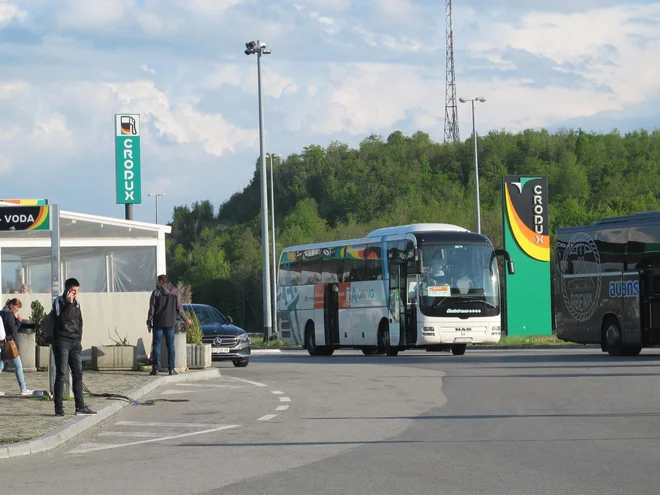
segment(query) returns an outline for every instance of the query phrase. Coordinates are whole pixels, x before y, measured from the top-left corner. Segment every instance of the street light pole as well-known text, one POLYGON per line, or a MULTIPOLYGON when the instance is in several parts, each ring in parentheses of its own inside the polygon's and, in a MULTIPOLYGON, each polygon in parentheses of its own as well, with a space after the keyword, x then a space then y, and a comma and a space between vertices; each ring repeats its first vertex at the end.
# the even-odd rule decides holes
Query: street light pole
POLYGON ((271 199, 271 221, 272 249, 272 282, 273 290, 272 288, 273 310, 273 327, 274 333, 276 336, 278 332, 277 315, 277 276, 278 264, 276 260, 275 223, 274 202, 274 190, 273 167, 273 154, 269 154, 270 162, 270 177, 271 199))
POLYGON ((149 193, 148 196, 152 197, 152 196, 156 198, 155 202, 156 204, 156 224, 158 224, 158 209, 159 211, 158 205, 159 197, 164 196, 166 195, 163 193, 149 193))
POLYGON ((260 161, 262 232, 262 253, 263 275, 263 297, 264 319, 264 342, 269 342, 272 328, 270 282, 268 219, 267 174, 266 175, 265 154, 264 121, 262 95, 261 74, 261 58, 262 54, 270 54, 271 50, 267 46, 265 42, 258 40, 246 43, 245 55, 257 54, 258 84, 259 122, 260 144, 260 161))
POLYGON ((472 108, 473 133, 474 145, 475 182, 476 210, 476 216, 477 232, 481 234, 480 196, 479 191, 478 157, 477 146, 477 139, 475 119, 475 101, 484 103, 486 99, 482 97, 477 97, 475 98, 458 98, 461 103, 471 102, 472 108))

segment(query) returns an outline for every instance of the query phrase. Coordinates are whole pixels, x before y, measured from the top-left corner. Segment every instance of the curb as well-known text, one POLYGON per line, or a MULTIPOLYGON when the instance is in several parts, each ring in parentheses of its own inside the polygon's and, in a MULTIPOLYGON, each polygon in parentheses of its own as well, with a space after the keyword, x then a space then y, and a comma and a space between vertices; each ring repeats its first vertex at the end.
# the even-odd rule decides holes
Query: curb
MULTIPOLYGON (((92 416, 76 417, 58 428, 35 439, 2 446, 0 446, 0 459, 8 458, 38 453, 56 448, 72 438, 111 416, 131 404, 118 400, 107 406, 100 409, 96 415, 92 416)), ((160 377, 132 389, 121 394, 137 400, 161 386, 173 383, 207 380, 221 376, 219 369, 215 368, 208 370, 198 371, 177 375, 160 377)))
MULTIPOLYGON (((547 349, 554 350, 577 349, 600 349, 600 345, 596 344, 558 344, 554 345, 550 344, 522 345, 488 345, 477 344, 473 345, 469 345, 467 349, 478 350, 523 350, 527 349, 534 350, 547 349)), ((252 348, 252 354, 257 354, 280 353, 284 351, 304 351, 305 349, 301 347, 293 347, 252 348)), ((342 350, 360 350, 347 347, 342 350)), ((428 351, 431 352, 443 352, 441 351, 428 351)), ((423 350, 421 349, 411 349, 414 350, 423 350)))

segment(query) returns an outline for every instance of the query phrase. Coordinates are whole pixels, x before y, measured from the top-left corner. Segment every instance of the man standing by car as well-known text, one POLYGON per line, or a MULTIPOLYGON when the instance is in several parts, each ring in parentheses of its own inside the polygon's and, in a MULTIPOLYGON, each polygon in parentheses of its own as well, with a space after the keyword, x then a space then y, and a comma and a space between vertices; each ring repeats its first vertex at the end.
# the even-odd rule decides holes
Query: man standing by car
POLYGON ((153 339, 152 370, 151 375, 157 375, 160 369, 160 362, 161 340, 164 333, 168 351, 168 366, 169 374, 173 376, 174 370, 175 355, 174 338, 174 329, 176 322, 176 314, 178 313, 182 320, 191 326, 192 322, 188 317, 183 309, 180 295, 177 290, 169 281, 166 275, 160 275, 157 279, 157 287, 151 294, 147 323, 149 331, 153 330, 153 339))
POLYGON ((86 406, 83 399, 83 385, 82 381, 83 375, 81 354, 82 348, 81 344, 83 328, 83 320, 80 305, 77 299, 78 290, 80 285, 76 278, 70 278, 65 281, 65 289, 64 294, 56 299, 53 304, 56 314, 52 348, 55 361, 55 374, 54 395, 55 415, 64 417, 63 400, 63 393, 65 374, 68 365, 72 374, 72 384, 75 401, 75 415, 92 415, 97 414, 86 406))

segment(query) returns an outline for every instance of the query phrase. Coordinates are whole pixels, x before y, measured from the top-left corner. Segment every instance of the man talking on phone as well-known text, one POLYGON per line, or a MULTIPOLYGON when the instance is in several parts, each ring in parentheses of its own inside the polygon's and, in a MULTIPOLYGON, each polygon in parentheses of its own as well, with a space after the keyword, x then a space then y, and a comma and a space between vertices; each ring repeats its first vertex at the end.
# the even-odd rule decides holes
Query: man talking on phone
POLYGON ((86 406, 83 399, 83 388, 82 379, 83 375, 81 354, 82 350, 81 340, 82 342, 83 321, 81 309, 77 297, 80 284, 75 278, 70 278, 65 281, 65 289, 64 294, 56 299, 52 305, 56 315, 52 349, 54 354, 56 375, 55 374, 54 394, 55 416, 64 416, 63 399, 63 392, 65 376, 67 365, 71 369, 73 390, 75 401, 75 415, 92 415, 97 414, 86 406))

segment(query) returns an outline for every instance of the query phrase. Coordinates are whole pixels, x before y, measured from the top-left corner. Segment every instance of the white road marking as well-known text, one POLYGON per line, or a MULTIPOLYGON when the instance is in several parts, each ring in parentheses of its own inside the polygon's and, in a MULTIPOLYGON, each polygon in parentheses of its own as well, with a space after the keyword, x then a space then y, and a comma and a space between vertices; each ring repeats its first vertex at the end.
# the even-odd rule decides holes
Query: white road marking
POLYGON ((281 395, 284 393, 281 391, 272 391, 273 394, 277 395, 281 395))
POLYGON ((279 397, 279 400, 282 402, 291 402, 291 399, 288 397, 279 397))
POLYGON ((134 432, 102 432, 97 434, 100 436, 123 437, 151 438, 157 437, 161 434, 157 433, 134 432))
POLYGON ((78 454, 102 450, 105 450, 124 447, 144 444, 181 438, 217 432, 238 427, 242 425, 225 425, 219 427, 176 435, 169 436, 121 444, 83 444, 68 453, 78 454))
POLYGON ((167 395, 184 394, 191 393, 212 392, 218 390, 216 389, 194 389, 190 390, 167 390, 161 393, 160 395, 167 395))
POLYGON ((289 405, 281 405, 276 408, 276 411, 280 411, 287 410, 289 407, 289 405))
POLYGON ((209 388, 228 389, 226 388, 232 389, 243 388, 239 385, 219 384, 205 384, 183 383, 179 383, 175 385, 180 387, 199 388, 209 388))
POLYGON ((120 421, 114 424, 121 426, 133 426, 156 427, 171 427, 194 428, 204 428, 223 427, 227 425, 214 424, 196 423, 187 423, 165 422, 144 422, 124 421, 120 421))
POLYGON ((268 385, 261 383, 248 380, 239 378, 231 377, 225 377, 226 379, 239 381, 242 382, 247 383, 260 387, 267 387, 268 385))
POLYGON ((276 417, 278 415, 276 414, 268 414, 270 415, 266 415, 258 419, 258 421, 267 421, 276 417))

